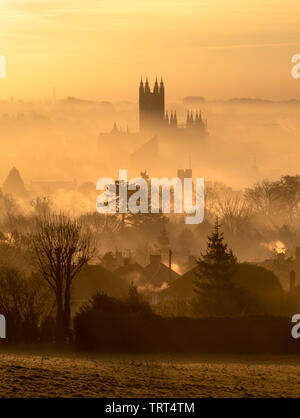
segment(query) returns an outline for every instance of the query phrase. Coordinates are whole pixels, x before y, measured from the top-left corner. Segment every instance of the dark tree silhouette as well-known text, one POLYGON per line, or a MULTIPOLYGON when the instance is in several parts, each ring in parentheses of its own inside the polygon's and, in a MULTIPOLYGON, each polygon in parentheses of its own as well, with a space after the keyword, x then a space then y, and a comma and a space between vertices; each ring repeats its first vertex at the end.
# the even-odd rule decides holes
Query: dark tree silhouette
POLYGON ((54 293, 56 300, 56 338, 57 342, 63 343, 67 340, 70 330, 70 308, 71 288, 74 278, 78 275, 82 268, 90 259, 94 253, 91 236, 88 232, 83 230, 82 224, 77 219, 71 219, 61 212, 60 214, 50 214, 49 216, 37 219, 36 232, 31 236, 35 254, 40 271, 54 293))
POLYGON ((128 294, 128 296, 126 300, 126 305, 129 312, 144 314, 148 314, 152 313, 151 307, 150 306, 143 298, 138 292, 137 288, 131 283, 129 287, 128 294))
POLYGON ((15 268, 11 268, 1 265, 0 276, 0 312, 5 316, 7 323, 7 335, 9 342, 18 343, 23 342, 34 343, 38 341, 40 332, 40 327, 43 321, 51 316, 53 303, 53 299, 49 293, 49 290, 42 278, 38 274, 33 274, 27 276, 19 270, 15 268))
POLYGON ((196 260, 198 266, 197 277, 194 283, 197 296, 195 305, 195 309, 197 313, 208 316, 221 316, 234 315, 242 313, 246 301, 242 291, 236 287, 232 279, 237 269, 237 259, 224 241, 223 233, 220 232, 220 225, 217 218, 212 234, 208 238, 207 248, 205 254, 201 254, 200 258, 196 260))

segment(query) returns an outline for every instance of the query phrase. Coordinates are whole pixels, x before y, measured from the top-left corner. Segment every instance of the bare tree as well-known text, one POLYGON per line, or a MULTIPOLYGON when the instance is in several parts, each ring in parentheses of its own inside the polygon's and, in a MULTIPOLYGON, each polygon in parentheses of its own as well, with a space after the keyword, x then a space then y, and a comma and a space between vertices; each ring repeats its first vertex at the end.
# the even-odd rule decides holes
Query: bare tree
POLYGON ((275 191, 280 201, 283 208, 286 206, 288 211, 290 222, 292 222, 295 217, 299 213, 300 195, 300 175, 293 176, 285 175, 280 178, 280 181, 274 182, 275 186, 275 191))
POLYGON ((53 299, 49 293, 49 289, 39 274, 32 274, 27 276, 17 269, 8 267, 5 265, 1 264, 0 275, 0 312, 5 315, 8 325, 8 338, 12 341, 16 342, 27 341, 32 343, 38 341, 39 329, 43 320, 51 315, 51 311, 53 306, 53 299))
POLYGON ((263 213, 269 217, 274 211, 278 202, 278 198, 277 183, 275 182, 271 182, 267 180, 262 180, 261 183, 257 183, 251 188, 247 188, 245 192, 245 196, 246 200, 250 202, 254 207, 258 211, 263 213))
POLYGON ((218 201, 217 210, 218 214, 222 220, 223 224, 231 233, 236 234, 243 230, 247 229, 248 224, 252 214, 252 209, 247 202, 240 193, 231 193, 230 195, 226 195, 223 199, 218 201))
POLYGON ((42 217, 46 216, 50 213, 52 204, 52 202, 50 198, 46 196, 38 196, 30 202, 31 205, 34 210, 36 215, 40 217, 42 217))
POLYGON ((79 220, 90 230, 90 232, 102 238, 104 234, 112 235, 121 231, 122 227, 121 222, 117 214, 101 214, 97 212, 88 212, 80 216, 79 220))
POLYGON ((71 219, 63 213, 58 214, 52 213, 45 217, 37 219, 36 231, 32 236, 32 242, 40 271, 54 293, 56 300, 56 338, 57 342, 65 342, 68 338, 70 334, 70 321, 71 313, 70 308, 71 288, 74 278, 78 275, 82 268, 91 258, 94 253, 94 249, 92 246, 92 236, 83 226, 81 222, 77 219, 71 219))
POLYGON ((208 220, 213 224, 215 217, 219 215, 218 210, 218 206, 220 202, 233 193, 232 189, 224 184, 219 182, 206 181, 205 186, 205 197, 204 201, 205 205, 205 214, 206 220, 208 220))

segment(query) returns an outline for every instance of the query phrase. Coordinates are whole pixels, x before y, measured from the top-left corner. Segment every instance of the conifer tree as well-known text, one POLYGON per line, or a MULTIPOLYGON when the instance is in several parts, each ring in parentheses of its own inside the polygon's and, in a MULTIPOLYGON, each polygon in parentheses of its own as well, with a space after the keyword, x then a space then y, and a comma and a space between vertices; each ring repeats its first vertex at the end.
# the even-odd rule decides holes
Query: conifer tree
POLYGON ((208 242, 206 252, 196 261, 198 266, 197 273, 197 277, 194 282, 196 295, 195 311, 199 314, 209 316, 224 316, 241 314, 246 307, 247 303, 242 290, 236 287, 232 279, 237 270, 237 260, 232 251, 224 241, 224 237, 222 232, 220 232, 220 225, 217 218, 216 220, 214 230, 208 238, 208 242))

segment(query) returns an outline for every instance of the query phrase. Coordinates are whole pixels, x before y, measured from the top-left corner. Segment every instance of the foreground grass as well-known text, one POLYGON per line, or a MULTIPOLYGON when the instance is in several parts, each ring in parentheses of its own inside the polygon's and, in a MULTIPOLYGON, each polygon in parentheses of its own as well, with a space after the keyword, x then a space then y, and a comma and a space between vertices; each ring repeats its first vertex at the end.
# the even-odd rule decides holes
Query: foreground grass
POLYGON ((7 397, 300 397, 300 391, 300 356, 233 356, 199 355, 184 356, 176 355, 124 355, 79 355, 66 352, 62 354, 8 352, 0 351, 0 397, 7 397))

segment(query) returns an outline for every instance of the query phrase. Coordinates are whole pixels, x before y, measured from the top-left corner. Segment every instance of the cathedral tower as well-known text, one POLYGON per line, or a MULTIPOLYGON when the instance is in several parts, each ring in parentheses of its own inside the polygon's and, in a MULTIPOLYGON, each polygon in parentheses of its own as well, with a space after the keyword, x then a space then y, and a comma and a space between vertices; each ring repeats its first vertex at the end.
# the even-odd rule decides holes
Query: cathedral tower
POLYGON ((148 80, 146 77, 145 85, 142 79, 141 80, 139 90, 139 123, 141 132, 154 132, 161 127, 162 127, 165 121, 165 109, 164 88, 164 84, 162 78, 159 85, 157 77, 154 86, 153 91, 151 91, 148 80))

